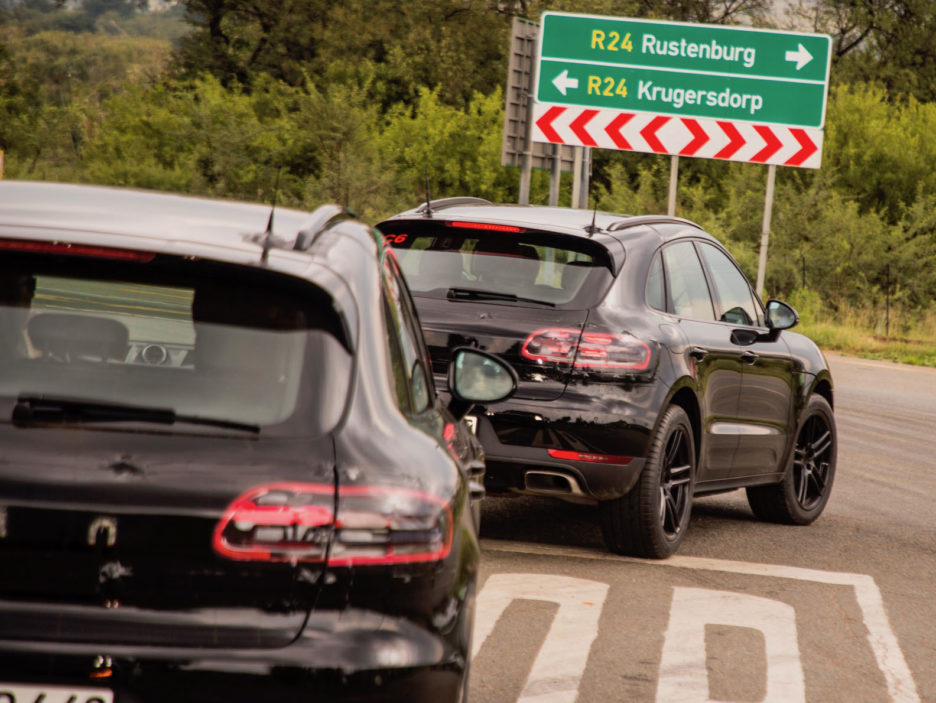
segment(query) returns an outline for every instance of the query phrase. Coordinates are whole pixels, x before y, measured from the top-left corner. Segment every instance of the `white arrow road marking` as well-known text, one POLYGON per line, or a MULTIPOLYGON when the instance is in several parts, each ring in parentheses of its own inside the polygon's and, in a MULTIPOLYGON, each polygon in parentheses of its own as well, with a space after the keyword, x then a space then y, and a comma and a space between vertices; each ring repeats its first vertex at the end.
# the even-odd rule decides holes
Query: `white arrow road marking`
POLYGON ((707 570, 796 580, 852 587, 868 633, 868 642, 886 682, 889 699, 894 703, 920 703, 921 699, 899 643, 888 618, 881 593, 871 575, 826 571, 779 565, 743 562, 676 555, 662 561, 644 560, 617 556, 601 550, 559 547, 550 545, 538 545, 502 540, 483 539, 482 550, 556 556, 566 558, 581 558, 661 568, 681 568, 707 570))
POLYGON ((568 89, 577 89, 579 85, 579 80, 577 79, 568 77, 568 69, 565 69, 553 79, 553 83, 563 96, 565 96, 568 89))
POLYGON ((796 615, 793 607, 783 602, 739 593, 693 588, 675 587, 661 658, 659 682, 656 699, 658 703, 715 703, 710 697, 706 657, 705 630, 707 624, 754 628, 763 634, 766 647, 766 695, 760 700, 764 703, 806 703, 804 676, 797 642, 796 615))
POLYGON ((559 607, 546 638, 541 647, 517 703, 574 703, 587 662, 591 646, 597 636, 601 611, 609 588, 609 584, 558 575, 504 573, 490 575, 477 599, 472 656, 476 655, 493 630, 497 621, 511 601, 519 599, 557 603, 559 607))
POLYGON ((796 62, 796 70, 798 71, 813 59, 813 57, 807 49, 799 42, 797 51, 786 51, 785 56, 785 61, 792 61, 796 62))

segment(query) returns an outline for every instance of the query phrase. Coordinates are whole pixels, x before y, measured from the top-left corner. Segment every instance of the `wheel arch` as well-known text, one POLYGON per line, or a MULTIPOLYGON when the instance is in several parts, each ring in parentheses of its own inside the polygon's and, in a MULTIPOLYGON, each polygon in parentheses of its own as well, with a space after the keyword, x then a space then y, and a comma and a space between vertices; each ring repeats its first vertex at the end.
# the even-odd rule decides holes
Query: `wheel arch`
POLYGON ((682 408, 686 413, 689 419, 692 428, 695 451, 696 466, 698 466, 701 456, 702 429, 701 424, 701 411, 697 397, 693 389, 687 386, 683 386, 674 393, 669 400, 669 405, 676 405, 682 408))
POLYGON ((834 409, 833 392, 831 382, 829 378, 821 376, 815 381, 812 393, 822 396, 829 404, 830 407, 834 409))

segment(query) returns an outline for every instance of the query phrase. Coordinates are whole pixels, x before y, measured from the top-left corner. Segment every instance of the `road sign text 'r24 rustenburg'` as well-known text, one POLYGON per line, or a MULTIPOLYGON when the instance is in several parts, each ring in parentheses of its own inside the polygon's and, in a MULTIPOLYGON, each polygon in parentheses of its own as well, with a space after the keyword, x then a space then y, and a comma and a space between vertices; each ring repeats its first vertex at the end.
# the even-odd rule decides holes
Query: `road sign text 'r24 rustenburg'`
POLYGON ((813 168, 820 166, 831 51, 830 36, 756 29, 545 12, 543 16, 536 66, 533 141, 813 168))

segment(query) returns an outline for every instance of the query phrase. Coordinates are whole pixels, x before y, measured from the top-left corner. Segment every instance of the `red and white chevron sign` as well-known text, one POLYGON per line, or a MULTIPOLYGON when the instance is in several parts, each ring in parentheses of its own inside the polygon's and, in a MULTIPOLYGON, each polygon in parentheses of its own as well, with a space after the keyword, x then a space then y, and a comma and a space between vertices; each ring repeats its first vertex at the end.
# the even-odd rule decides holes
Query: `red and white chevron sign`
POLYGON ((824 130, 817 128, 795 127, 747 122, 659 115, 653 113, 597 108, 572 107, 537 102, 534 106, 533 141, 682 156, 810 168, 820 168, 824 130))

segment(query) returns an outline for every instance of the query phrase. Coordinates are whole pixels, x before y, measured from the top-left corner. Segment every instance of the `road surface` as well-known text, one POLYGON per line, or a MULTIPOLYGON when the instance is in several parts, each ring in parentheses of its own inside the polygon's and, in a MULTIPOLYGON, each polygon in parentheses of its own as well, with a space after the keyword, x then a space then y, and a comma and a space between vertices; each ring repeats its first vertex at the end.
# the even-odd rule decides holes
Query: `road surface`
POLYGON ((483 554, 470 692, 473 703, 591 701, 728 701, 817 702, 936 701, 936 402, 936 370, 828 355, 835 381, 835 408, 839 437, 838 470, 831 500, 823 516, 810 527, 794 527, 760 523, 753 516, 741 491, 697 500, 687 536, 677 556, 662 562, 618 558, 604 550, 594 508, 528 497, 485 499, 482 521, 483 554))

